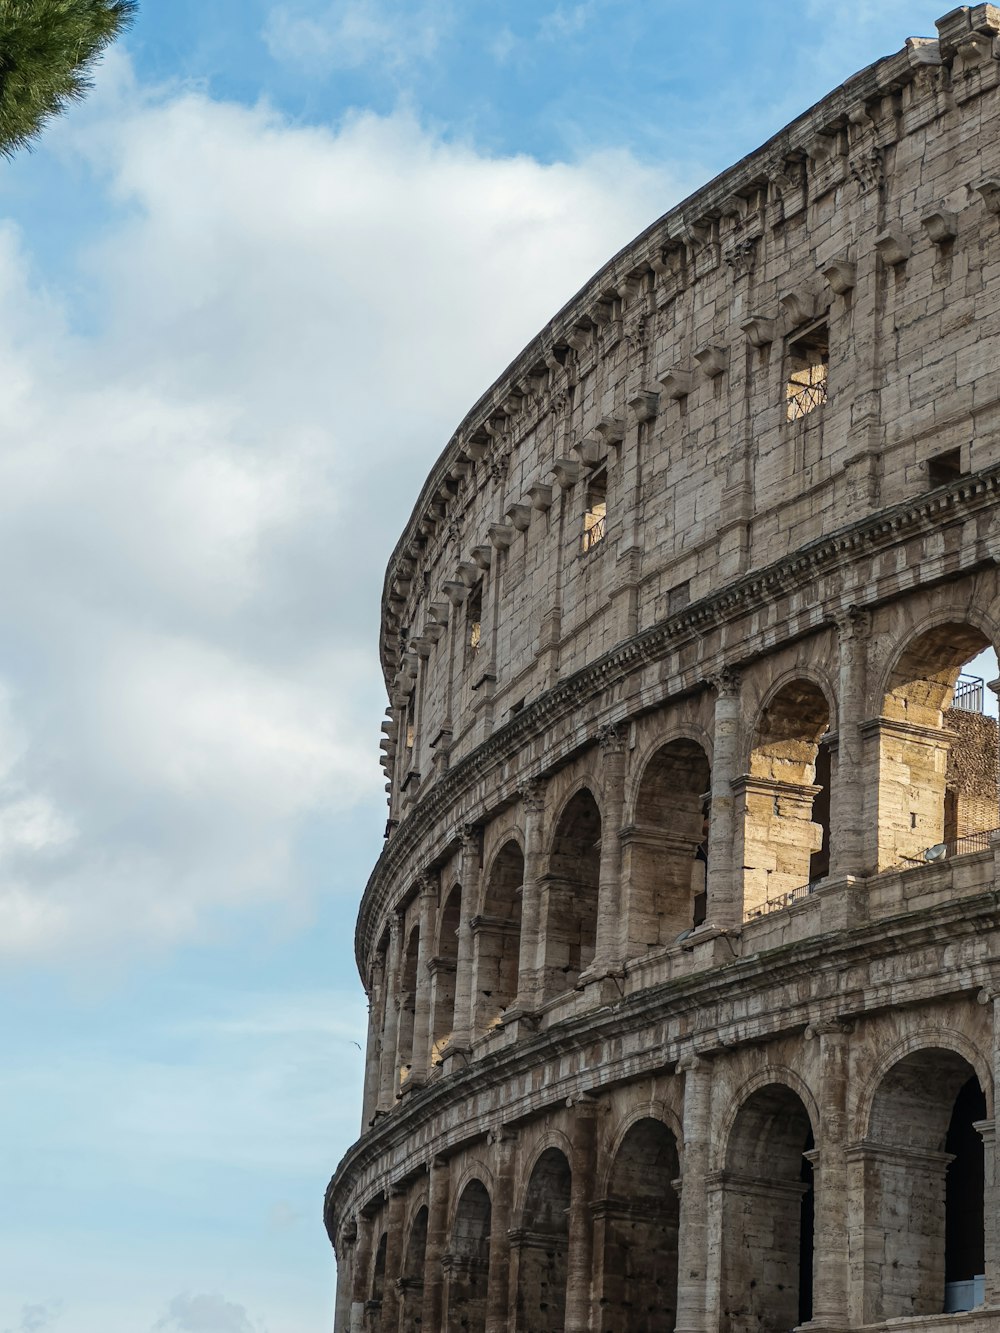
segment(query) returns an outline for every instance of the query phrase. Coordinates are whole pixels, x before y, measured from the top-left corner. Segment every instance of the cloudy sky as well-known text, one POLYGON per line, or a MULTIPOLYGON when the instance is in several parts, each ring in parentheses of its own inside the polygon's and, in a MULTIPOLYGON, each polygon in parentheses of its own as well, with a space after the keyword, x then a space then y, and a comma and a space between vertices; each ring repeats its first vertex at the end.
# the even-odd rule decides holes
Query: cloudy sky
POLYGON ((323 1187, 358 1125, 365 1011, 350 948, 356 901, 381 844, 385 807, 377 753, 383 700, 376 654, 378 595, 384 564, 427 469, 468 406, 555 309, 638 230, 863 65, 934 29, 939 3, 717 0, 709 9, 673 0, 494 0, 145 0, 135 30, 105 62, 94 95, 0 173, 0 977, 5 1014, 0 1090, 0 1333, 300 1333, 331 1328, 334 1269, 320 1221, 323 1187))

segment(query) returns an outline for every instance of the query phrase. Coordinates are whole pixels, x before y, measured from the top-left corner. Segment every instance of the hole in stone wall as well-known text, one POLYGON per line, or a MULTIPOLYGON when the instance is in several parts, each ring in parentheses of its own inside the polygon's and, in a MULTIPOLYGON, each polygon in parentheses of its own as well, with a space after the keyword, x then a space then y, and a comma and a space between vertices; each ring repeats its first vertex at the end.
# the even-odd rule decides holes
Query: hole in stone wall
POLYGON ((827 324, 824 320, 801 332, 789 340, 787 347, 786 420, 793 421, 812 413, 828 400, 829 336, 827 324))
POLYGON ((929 487, 934 488, 948 484, 962 475, 961 451, 958 447, 941 453, 929 459, 927 466, 929 487))

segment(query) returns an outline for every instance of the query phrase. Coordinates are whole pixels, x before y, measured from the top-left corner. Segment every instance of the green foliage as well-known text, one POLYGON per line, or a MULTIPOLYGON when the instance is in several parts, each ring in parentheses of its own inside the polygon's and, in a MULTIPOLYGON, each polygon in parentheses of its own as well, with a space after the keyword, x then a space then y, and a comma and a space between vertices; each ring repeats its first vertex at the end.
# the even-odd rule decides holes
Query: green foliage
POLYGON ((49 118, 65 110, 68 104, 83 97, 91 85, 91 69, 102 52, 133 20, 137 0, 0 0, 0 153, 10 156, 19 148, 29 144, 49 118))

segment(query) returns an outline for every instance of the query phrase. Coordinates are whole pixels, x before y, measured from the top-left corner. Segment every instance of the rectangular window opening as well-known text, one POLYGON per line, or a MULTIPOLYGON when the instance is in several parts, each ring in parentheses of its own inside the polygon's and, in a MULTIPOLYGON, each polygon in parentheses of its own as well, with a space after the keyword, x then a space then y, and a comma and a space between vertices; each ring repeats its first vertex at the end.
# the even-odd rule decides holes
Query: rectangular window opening
POLYGON ((962 475, 961 452, 960 448, 956 448, 937 455, 928 460, 928 479, 930 488, 946 485, 955 480, 962 475))
POLYGON ((483 591, 482 580, 479 580, 472 589, 466 604, 466 642, 469 652, 474 652, 480 647, 482 632, 483 591))
POLYGON ((787 352, 788 372, 786 383, 786 420, 791 421, 797 420, 813 412, 828 400, 829 336, 827 323, 823 321, 789 340, 787 352))
POLYGON ((585 553, 591 550, 604 539, 606 532, 607 510, 607 469, 603 467, 591 474, 587 481, 586 498, 582 538, 582 549, 585 553))

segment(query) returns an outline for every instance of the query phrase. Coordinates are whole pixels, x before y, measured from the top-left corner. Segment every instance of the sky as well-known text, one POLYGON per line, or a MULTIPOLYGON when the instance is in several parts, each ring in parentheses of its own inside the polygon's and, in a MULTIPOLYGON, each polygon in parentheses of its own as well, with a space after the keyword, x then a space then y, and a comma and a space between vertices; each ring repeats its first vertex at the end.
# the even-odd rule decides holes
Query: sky
POLYGON ((334 1264, 320 1218, 325 1183, 359 1128, 366 1006, 353 961, 353 919, 387 816, 377 744, 385 701, 376 652, 381 575, 426 472, 469 406, 557 308, 634 234, 858 69, 933 28, 944 3, 716 0, 710 10, 674 0, 494 0, 143 0, 134 30, 105 59, 92 94, 0 172, 0 983, 4 1013, 0 1090, 0 1333, 304 1333, 332 1328, 334 1264))

